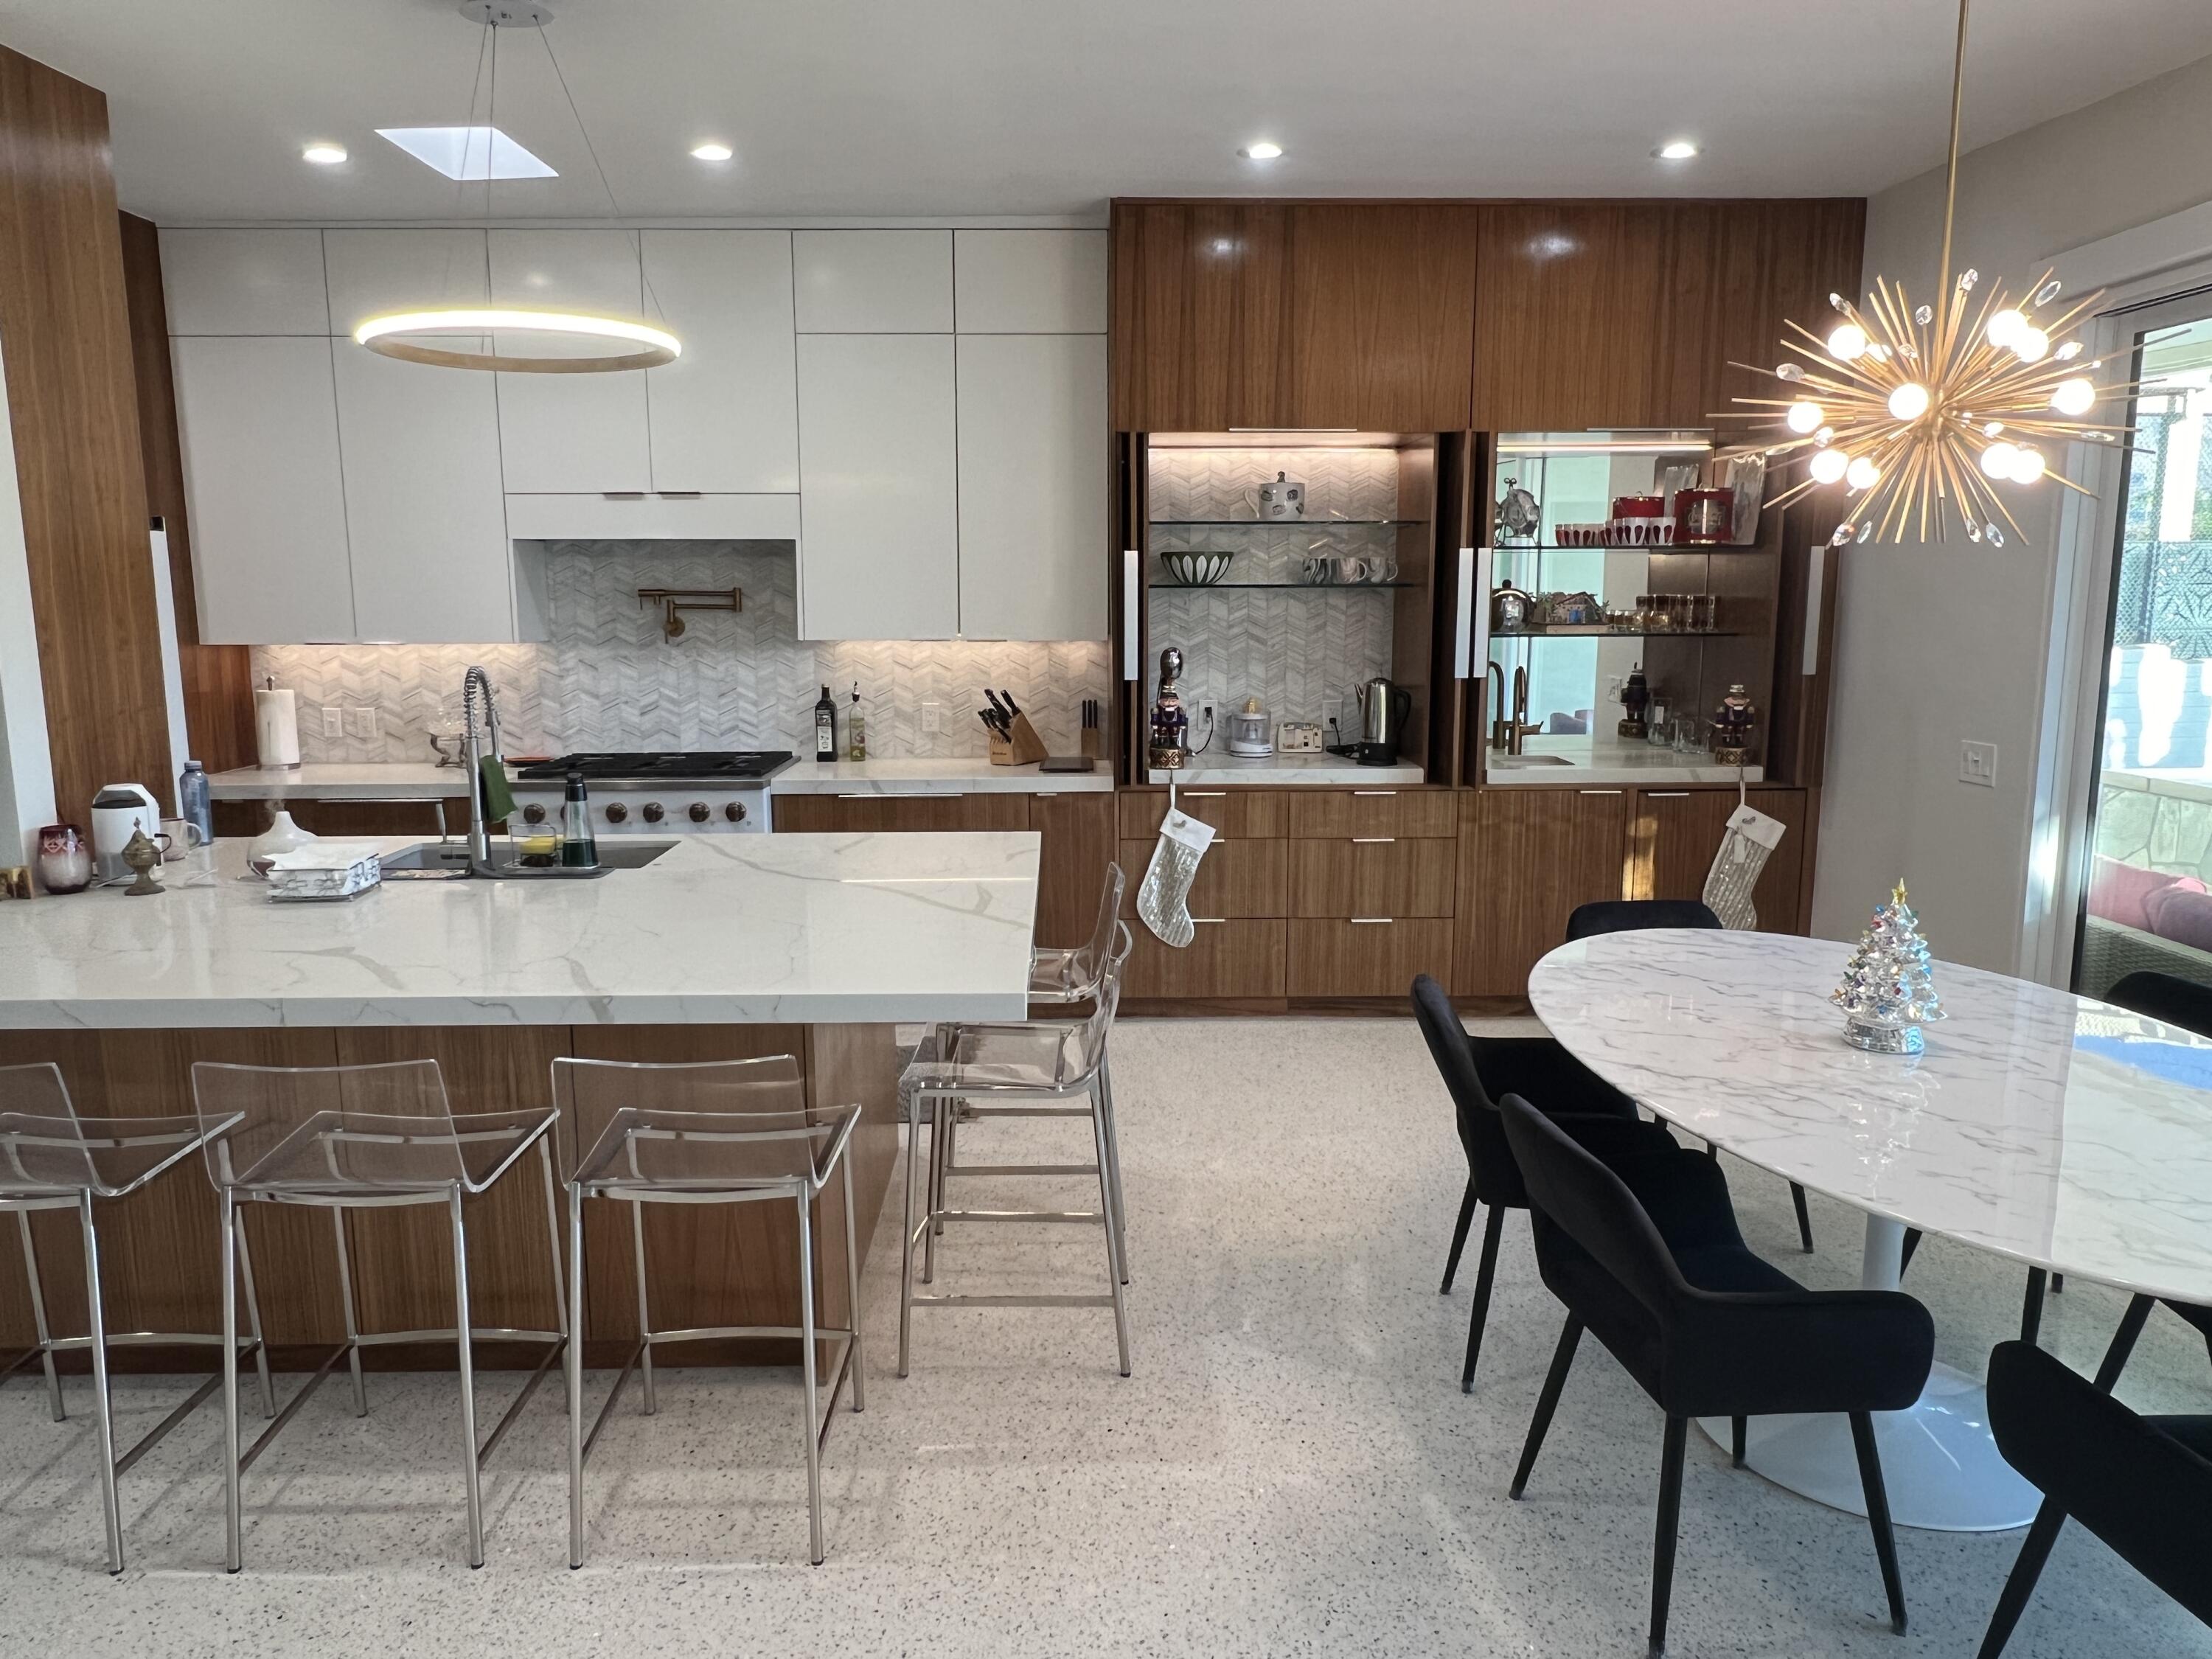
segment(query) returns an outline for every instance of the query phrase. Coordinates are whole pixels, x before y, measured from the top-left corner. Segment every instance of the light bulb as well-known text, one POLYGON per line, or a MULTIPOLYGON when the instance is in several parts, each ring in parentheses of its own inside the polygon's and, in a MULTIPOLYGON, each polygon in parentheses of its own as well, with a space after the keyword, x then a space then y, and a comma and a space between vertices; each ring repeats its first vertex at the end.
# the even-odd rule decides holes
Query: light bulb
POLYGON ((1927 411, 1930 403, 1930 395, 1926 386, 1916 382, 1907 382, 1893 388, 1887 400, 1888 411, 1894 419, 1908 422, 1916 420, 1927 411))
POLYGON ((1255 141, 1243 147, 1239 153, 1247 159, 1257 161, 1267 161, 1279 158, 1283 153, 1281 146, 1270 141, 1255 141))
POLYGON ((2040 451, 2032 447, 2021 446, 2015 448, 2006 475, 2014 483, 2032 484, 2043 476, 2046 465, 2045 459, 2040 451))
POLYGON ((1824 484, 1832 484, 1844 478, 1851 459, 1840 450, 1827 448, 1817 452, 1812 459, 1809 470, 1814 478, 1824 484))
POLYGON ((1862 456, 1850 461, 1845 471, 1845 480, 1852 489, 1863 491, 1872 487, 1881 477, 1881 469, 1869 458, 1862 456))
POLYGON ((732 151, 727 144, 709 141, 696 145, 689 153, 695 158, 703 161, 717 163, 729 161, 732 156, 732 151))
POLYGON ((1986 475, 1994 479, 2002 479, 2009 477, 2015 459, 2019 453, 2018 447, 2008 442, 1996 441, 1984 448, 1979 458, 1979 465, 1986 475))
POLYGON ((2024 328, 2009 341, 2010 347, 2022 362, 2035 362, 2045 357, 2050 350, 2049 337, 2045 331, 2031 325, 2024 328))
POLYGON ((1834 431, 1832 426, 1823 425, 1813 434, 1814 444, 1825 448, 1833 441, 1834 431))
POLYGON ((348 157, 348 152, 343 146, 334 143, 319 142, 306 146, 302 151, 302 159, 312 164, 325 166, 334 165, 344 162, 348 157))
POLYGON ((2086 377, 2073 377, 2060 382, 2053 388, 2049 401, 2051 408, 2060 413, 2071 416, 2077 416, 2087 413, 2094 405, 2095 399, 2095 387, 2086 377))
POLYGON ((2023 313, 2016 308, 2007 308, 1996 313, 1990 317, 1985 330, 1986 338, 1991 345, 2000 347, 2008 346, 2016 336, 2028 325, 2023 313))
POLYGON ((1845 322, 1834 329, 1826 338, 1826 346, 1830 355, 1840 362, 1854 361, 1865 353, 1869 343, 1869 338, 1863 329, 1855 323, 1845 322))
POLYGON ((1821 425, 1825 418, 1824 411, 1818 403, 1801 399, 1790 405, 1785 416, 1786 423, 1791 431, 1802 434, 1810 434, 1821 425))

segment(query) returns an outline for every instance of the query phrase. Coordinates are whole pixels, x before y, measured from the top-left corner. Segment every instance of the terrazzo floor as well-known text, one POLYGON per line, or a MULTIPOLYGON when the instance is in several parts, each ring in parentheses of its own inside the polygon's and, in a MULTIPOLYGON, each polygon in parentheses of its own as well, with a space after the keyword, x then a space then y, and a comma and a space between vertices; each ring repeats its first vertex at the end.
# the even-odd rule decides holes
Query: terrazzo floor
MULTIPOLYGON (((1661 1419, 1600 1346, 1585 1344, 1525 1502, 1504 1493, 1560 1319, 1534 1272, 1525 1218, 1510 1217, 1477 1395, 1456 1388, 1473 1261, 1449 1297, 1435 1290, 1464 1171, 1443 1091, 1409 1021, 1128 1022, 1115 1038, 1131 1237, 1135 1376, 1115 1375, 1110 1315, 1089 1310, 919 1312, 912 1377, 895 1377, 897 1214, 888 1207, 867 1276, 868 1410, 840 1415, 826 1449, 829 1561, 809 1566, 793 1372, 663 1371, 657 1418, 626 1407, 594 1456, 589 1564, 568 1571, 561 1391, 542 1389, 489 1467, 487 1566, 465 1568, 452 1376, 373 1376, 371 1416, 356 1420, 341 1382, 323 1389, 247 1478, 246 1571, 222 1574, 218 1421, 204 1411, 125 1477, 130 1572, 105 1575, 86 1384, 71 1385, 72 1420, 50 1423, 40 1389, 17 1378, 0 1391, 0 1653, 92 1655, 718 1653, 1012 1656, 1542 1655, 1547 1659, 1642 1654, 1661 1419)), ((1691 1437, 1670 1650, 1701 1656, 1972 1656, 2021 1536, 1899 1533, 1912 1629, 1891 1636, 1865 1523, 1773 1488, 1691 1437)), ((2212 1636, 2076 1528, 2067 1529, 2009 1652, 2014 1657, 2212 1655, 2212 1636)), ((1941 1358, 1975 1370, 2018 1320, 2020 1271, 1931 1238, 1907 1281, 1936 1315, 1941 1358)), ((1091 1287, 1103 1263, 1091 1230, 981 1228, 955 1235, 940 1275, 945 1288, 1091 1287)), ((1819 1254, 1798 1255, 1784 1183, 1736 1164, 1729 1176, 1751 1242, 1814 1286, 1855 1283, 1861 1230, 1850 1212, 1814 1200, 1819 1254)), ((2193 1332, 2155 1316, 2119 1391, 2143 1409, 2212 1410, 2212 1366, 2193 1332)), ((2077 1282, 2049 1304, 2044 1346, 2090 1370, 2124 1305, 2118 1292, 2077 1282)), ((117 1394, 126 1441, 182 1397, 177 1382, 122 1382, 117 1394)), ((483 1379, 485 1424, 520 1381, 509 1372, 483 1379)), ((1063 1125, 998 1126, 993 1133, 1068 1134, 1063 1125)))

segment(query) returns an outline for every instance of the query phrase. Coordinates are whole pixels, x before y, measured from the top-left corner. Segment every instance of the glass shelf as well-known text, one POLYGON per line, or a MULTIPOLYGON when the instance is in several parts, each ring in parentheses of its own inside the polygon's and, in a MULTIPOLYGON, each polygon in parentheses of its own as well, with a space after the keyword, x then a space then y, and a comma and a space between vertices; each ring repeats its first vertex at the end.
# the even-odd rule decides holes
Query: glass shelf
POLYGON ((1525 639, 1534 640, 1561 638, 1577 639, 1674 640, 1701 641, 1710 639, 1750 637, 1744 630, 1698 629, 1617 629, 1605 627, 1570 625, 1540 629, 1493 630, 1490 636, 1492 642, 1525 639))
POLYGON ((1149 591, 1193 592, 1228 589, 1248 590, 1334 592, 1344 592, 1417 588, 1424 584, 1403 580, 1383 582, 1365 581, 1339 583, 1287 582, 1244 582, 1223 580, 1210 583, 1148 582, 1149 591))
POLYGON ((1284 530, 1427 526, 1429 520, 1294 519, 1259 520, 1149 520, 1152 530, 1208 529, 1284 530))
POLYGON ((1752 553, 1769 550, 1755 544, 1710 544, 1686 543, 1636 544, 1495 544, 1490 550, 1504 555, 1548 552, 1637 552, 1649 555, 1733 553, 1752 553))

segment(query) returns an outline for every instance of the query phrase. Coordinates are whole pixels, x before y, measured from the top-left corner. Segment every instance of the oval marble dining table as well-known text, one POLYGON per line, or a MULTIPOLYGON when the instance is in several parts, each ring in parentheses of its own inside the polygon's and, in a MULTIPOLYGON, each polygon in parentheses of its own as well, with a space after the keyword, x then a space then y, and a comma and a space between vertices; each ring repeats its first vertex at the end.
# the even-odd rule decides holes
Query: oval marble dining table
MULTIPOLYGON (((1840 1012, 1828 1001, 1850 949, 1835 942, 1755 933, 1662 930, 1604 934, 1554 949, 1531 973, 1533 1010, 1565 1048, 1657 1116, 1750 1163, 1866 1212, 1862 1284, 1896 1289, 1905 1228, 1941 1234, 2021 1263, 2151 1294, 2212 1304, 2212 1042, 2100 1002, 1997 974, 1938 962, 1933 977, 1950 1017, 1927 1027, 1921 1056, 1869 1054, 1844 1042, 1840 1012)), ((1942 1530, 1993 1530, 2026 1525, 2039 1500, 1996 1452, 1977 1378, 1940 1363, 1916 1407, 1875 1418, 1889 1499, 1898 1523, 1942 1530)), ((1865 1512, 1846 1423, 1840 1416, 1753 1419, 1746 1461, 1776 1483, 1840 1509, 1865 1512)), ((1705 1428, 1726 1444, 1727 1423, 1705 1428)))

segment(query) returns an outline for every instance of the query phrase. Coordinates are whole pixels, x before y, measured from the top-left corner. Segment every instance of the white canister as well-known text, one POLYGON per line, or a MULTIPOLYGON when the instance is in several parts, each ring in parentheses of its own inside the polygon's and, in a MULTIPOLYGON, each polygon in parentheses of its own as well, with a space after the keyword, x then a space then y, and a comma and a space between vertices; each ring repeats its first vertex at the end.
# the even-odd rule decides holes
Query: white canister
POLYGON ((297 768, 301 763, 295 692, 270 687, 254 690, 258 758, 263 768, 297 768))

